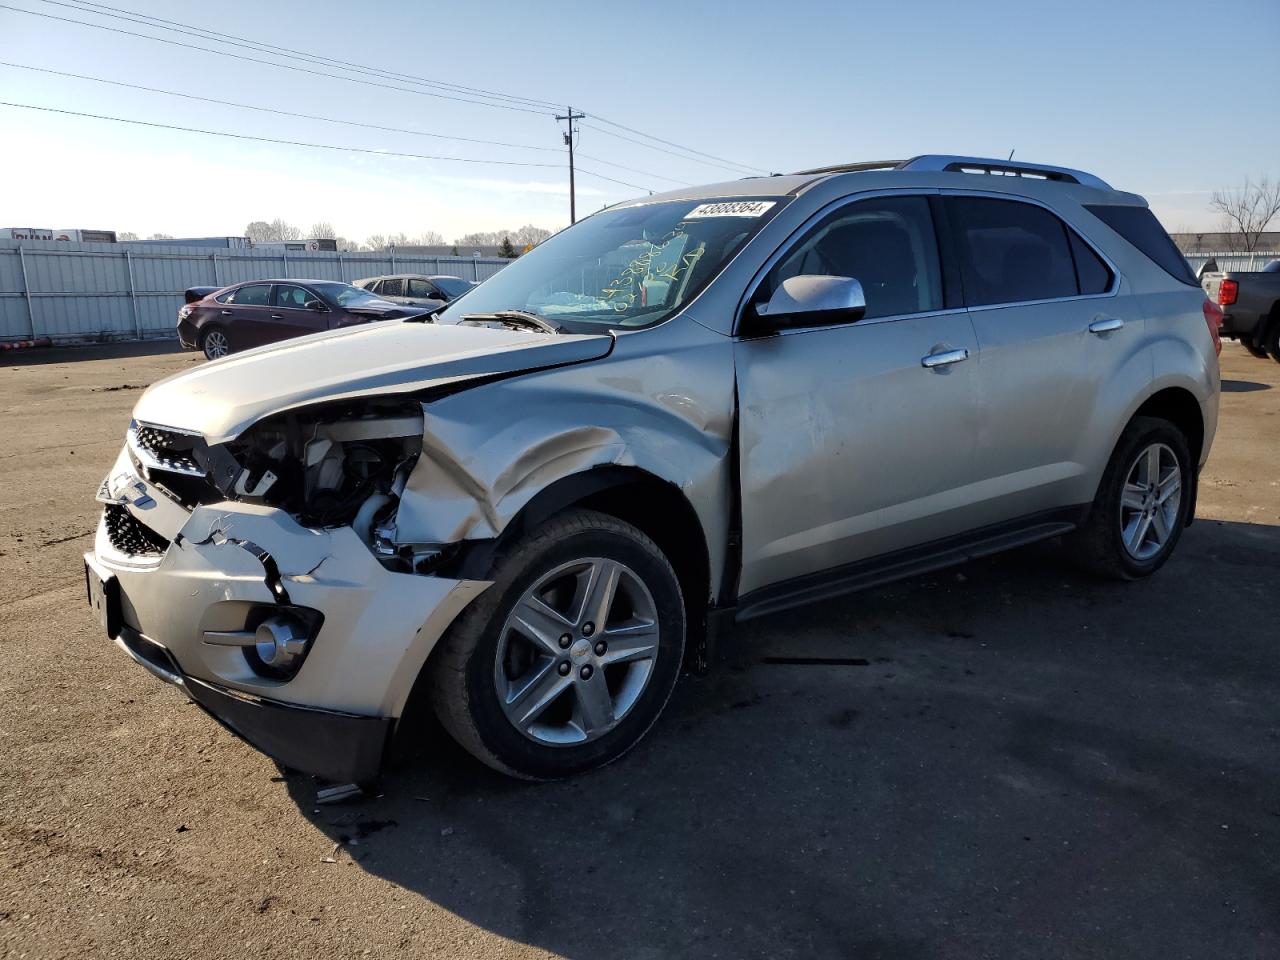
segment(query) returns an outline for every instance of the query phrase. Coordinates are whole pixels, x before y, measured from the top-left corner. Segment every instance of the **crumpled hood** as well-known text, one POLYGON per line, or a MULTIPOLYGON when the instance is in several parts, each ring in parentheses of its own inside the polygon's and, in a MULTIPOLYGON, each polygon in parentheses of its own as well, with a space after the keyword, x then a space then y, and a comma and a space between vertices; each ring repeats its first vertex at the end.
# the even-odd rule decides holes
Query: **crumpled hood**
POLYGON ((514 373, 602 358, 612 350, 612 335, 558 335, 463 325, 389 321, 303 337, 237 354, 158 381, 143 394, 133 410, 134 419, 202 434, 211 444, 229 440, 265 416, 311 403, 362 396, 410 392, 496 374, 514 373))

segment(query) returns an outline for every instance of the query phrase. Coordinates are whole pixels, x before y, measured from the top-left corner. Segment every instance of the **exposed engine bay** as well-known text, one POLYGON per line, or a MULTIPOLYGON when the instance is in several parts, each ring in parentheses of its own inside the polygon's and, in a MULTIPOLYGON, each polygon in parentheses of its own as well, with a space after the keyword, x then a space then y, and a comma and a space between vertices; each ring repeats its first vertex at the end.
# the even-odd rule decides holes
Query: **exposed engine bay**
POLYGON ((363 399, 312 406, 268 417, 229 443, 209 446, 199 436, 136 422, 130 432, 130 451, 152 481, 166 488, 188 507, 226 500, 263 504, 283 509, 305 526, 316 528, 351 526, 381 559, 399 560, 399 552, 385 540, 375 549, 379 524, 389 520, 422 449, 423 413, 421 404, 413 400, 363 399))

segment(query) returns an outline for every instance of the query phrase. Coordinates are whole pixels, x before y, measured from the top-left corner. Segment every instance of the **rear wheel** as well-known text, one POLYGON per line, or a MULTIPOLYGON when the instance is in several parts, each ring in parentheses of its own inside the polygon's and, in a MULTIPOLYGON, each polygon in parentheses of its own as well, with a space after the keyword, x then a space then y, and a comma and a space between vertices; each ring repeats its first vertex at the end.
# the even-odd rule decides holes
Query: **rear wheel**
POLYGON ((1097 574, 1117 579, 1134 580, 1150 575, 1166 562, 1180 537, 1190 503, 1192 459, 1184 436, 1172 423, 1158 418, 1135 417, 1124 431, 1108 465, 1085 523, 1070 537, 1070 543, 1082 564, 1097 574))
POLYGON ((556 779, 601 766, 624 754, 644 736, 667 702, 681 669, 686 616, 677 578, 667 558, 643 532, 611 516, 590 511, 573 511, 552 519, 512 547, 494 563, 491 586, 451 627, 429 665, 433 705, 445 728, 464 748, 497 770, 527 779, 556 779))
POLYGON ((208 360, 218 359, 227 355, 232 351, 226 334, 222 329, 216 327, 207 329, 200 334, 200 348, 208 360))
POLYGON ((1241 341, 1241 344, 1248 353, 1257 358, 1266 359, 1269 355, 1266 348, 1255 346, 1245 341, 1241 341))
POLYGON ((1267 331, 1263 339, 1263 346, 1266 353, 1273 359, 1280 363, 1280 316, 1273 314, 1268 325, 1267 331))

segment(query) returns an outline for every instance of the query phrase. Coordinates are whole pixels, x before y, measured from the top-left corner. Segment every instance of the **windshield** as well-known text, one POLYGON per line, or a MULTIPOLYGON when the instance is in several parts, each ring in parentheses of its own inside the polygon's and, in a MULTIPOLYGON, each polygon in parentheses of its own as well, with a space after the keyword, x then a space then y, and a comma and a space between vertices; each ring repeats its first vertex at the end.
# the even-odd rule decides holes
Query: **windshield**
POLYGON ((432 278, 433 283, 451 298, 456 298, 471 290, 473 286, 470 282, 456 277, 437 276, 432 278))
POLYGON ((766 221, 779 211, 786 198, 725 198, 644 203, 599 212, 558 234, 503 269, 438 315, 444 322, 457 322, 467 315, 512 310, 530 311, 574 332, 590 332, 604 327, 631 328, 653 325, 664 320, 692 298, 766 221))
POLYGON ((327 299, 343 308, 396 309, 396 304, 381 298, 363 289, 349 284, 334 282, 320 282, 311 284, 313 288, 327 299))

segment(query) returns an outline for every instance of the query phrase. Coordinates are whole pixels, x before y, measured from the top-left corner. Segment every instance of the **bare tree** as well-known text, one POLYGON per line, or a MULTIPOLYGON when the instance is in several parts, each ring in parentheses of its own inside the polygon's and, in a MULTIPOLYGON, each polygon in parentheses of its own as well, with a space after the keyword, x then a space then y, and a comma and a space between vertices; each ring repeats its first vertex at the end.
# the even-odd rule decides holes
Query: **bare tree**
POLYGON ((387 244, 387 239, 386 235, 376 234, 367 237, 364 244, 365 248, 371 251, 378 251, 386 248, 387 244))
POLYGON ((1221 215, 1224 233, 1233 251, 1238 246, 1246 252, 1255 250, 1261 235, 1280 211, 1280 181, 1273 183, 1265 176, 1256 182, 1247 177, 1242 188, 1216 191, 1211 196, 1210 207, 1221 215))
POLYGON ((294 225, 289 223, 281 218, 275 218, 270 225, 273 235, 272 239, 278 241, 291 241, 303 239, 302 231, 294 225))
POLYGON ((273 230, 272 224, 265 221, 253 221, 246 226, 244 235, 253 243, 261 243, 270 242, 276 239, 273 230))
POLYGON ((174 239, 173 235, 162 233, 154 233, 147 239, 154 240, 169 240, 174 239))
POLYGON ((537 245, 551 236, 551 231, 531 224, 526 224, 513 233, 513 238, 516 243, 522 246, 537 245))
POLYGON ((117 234, 117 239, 120 241, 135 241, 139 239, 139 237, 137 233, 130 231, 124 231, 117 234))
POLYGON ((332 223, 325 221, 319 221, 311 225, 307 239, 337 239, 338 235, 332 223))

